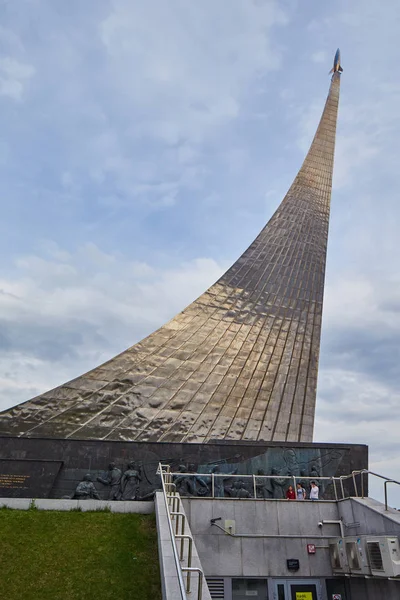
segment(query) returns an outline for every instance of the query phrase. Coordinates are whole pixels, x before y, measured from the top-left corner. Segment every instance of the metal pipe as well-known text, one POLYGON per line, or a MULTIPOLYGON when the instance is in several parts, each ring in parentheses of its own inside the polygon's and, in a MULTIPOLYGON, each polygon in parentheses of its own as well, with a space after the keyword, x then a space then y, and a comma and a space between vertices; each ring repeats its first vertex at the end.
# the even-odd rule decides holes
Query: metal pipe
MULTIPOLYGON (((211 476, 212 479, 220 477, 225 478, 241 478, 239 479, 253 478, 254 475, 237 474, 233 475, 224 473, 196 473, 190 472, 186 473, 180 472, 171 472, 170 475, 173 476, 192 476, 196 474, 202 476, 211 476)), ((296 476, 296 479, 307 480, 313 481, 317 479, 320 480, 331 480, 333 476, 296 476)), ((278 475, 256 475, 255 477, 258 479, 276 479, 278 475)), ((279 475, 279 479, 293 479, 294 475, 279 475)), ((341 476, 344 478, 352 477, 352 474, 347 476, 341 476)))
POLYGON ((183 518, 182 519, 181 532, 182 536, 185 532, 185 525, 186 517, 185 513, 176 511, 177 512, 170 512, 171 516, 173 515, 177 516, 176 527, 176 534, 178 534, 179 528, 179 517, 183 518))
POLYGON ((333 484, 335 496, 336 501, 338 501, 338 497, 336 485, 335 477, 332 477, 333 484))
POLYGON ((212 498, 216 497, 215 496, 215 488, 214 479, 215 475, 216 474, 212 473, 211 481, 212 485, 212 498))
POLYGON ((385 511, 389 510, 388 509, 387 491, 387 484, 390 483, 399 483, 394 480, 389 480, 389 479, 384 482, 384 488, 385 506, 385 511))
POLYGON ((343 482, 343 478, 341 477, 339 478, 341 487, 342 494, 342 498, 343 500, 345 496, 343 482))
POLYGON ((188 557, 188 564, 189 568, 191 566, 192 556, 192 549, 193 539, 191 535, 187 534, 176 534, 175 537, 177 539, 181 539, 181 547, 180 560, 183 561, 184 541, 185 539, 189 540, 188 557))
POLYGON ((256 479, 255 475, 254 474, 252 477, 253 477, 253 489, 254 497, 256 500, 257 496, 256 479))
POLYGON ((342 520, 321 520, 322 524, 336 524, 340 526, 341 536, 342 538, 345 537, 344 530, 344 528, 342 520))
POLYGON ((353 471, 352 475, 354 488, 355 492, 355 496, 358 497, 358 491, 356 483, 356 478, 355 480, 356 475, 353 471))
POLYGON ((167 494, 168 499, 172 499, 172 511, 180 511, 180 506, 181 500, 179 496, 177 495, 171 495, 167 494))
POLYGON ((338 536, 327 536, 322 535, 310 536, 302 534, 267 534, 245 533, 236 533, 234 534, 227 531, 222 527, 216 523, 210 524, 217 527, 227 535, 231 537, 244 538, 258 538, 291 539, 332 539, 338 536))
POLYGON ((189 594, 190 590, 190 573, 192 572, 196 572, 199 574, 198 581, 198 595, 197 593, 198 600, 201 600, 202 596, 202 587, 204 574, 202 570, 200 568, 196 567, 183 567, 182 570, 188 573, 187 580, 187 586, 186 590, 189 594))

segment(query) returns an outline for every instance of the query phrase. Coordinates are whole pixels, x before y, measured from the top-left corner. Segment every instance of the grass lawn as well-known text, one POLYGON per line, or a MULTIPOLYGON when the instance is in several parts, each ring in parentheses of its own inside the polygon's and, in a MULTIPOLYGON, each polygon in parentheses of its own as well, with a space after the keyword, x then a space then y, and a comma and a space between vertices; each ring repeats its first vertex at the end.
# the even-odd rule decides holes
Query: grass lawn
POLYGON ((161 600, 161 595, 155 519, 154 515, 116 514, 105 512, 65 512, 30 510, 26 511, 1 508, 0 513, 0 598, 10 600, 161 600))

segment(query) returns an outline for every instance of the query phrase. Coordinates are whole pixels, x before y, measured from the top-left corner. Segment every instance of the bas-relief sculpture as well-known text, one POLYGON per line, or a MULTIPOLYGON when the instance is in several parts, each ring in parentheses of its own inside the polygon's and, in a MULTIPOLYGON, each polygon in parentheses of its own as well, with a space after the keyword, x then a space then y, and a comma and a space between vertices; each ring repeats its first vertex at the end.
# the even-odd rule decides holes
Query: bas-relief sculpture
MULTIPOLYGON (((254 496, 253 480, 240 479, 240 475, 256 475, 256 496, 261 499, 284 499, 287 486, 292 483, 284 476, 296 476, 308 490, 309 484, 301 480, 302 476, 315 478, 320 489, 320 498, 332 498, 333 491, 328 489, 331 484, 322 480, 318 482, 318 477, 335 476, 345 453, 345 450, 309 448, 287 448, 273 447, 259 455, 248 459, 240 459, 237 454, 231 459, 221 459, 218 463, 198 464, 187 462, 170 461, 172 471, 175 471, 174 482, 179 493, 183 496, 212 496, 212 482, 214 478, 214 497, 228 497, 245 498, 254 496), (268 479, 262 479, 264 475, 274 476, 268 479)), ((108 470, 97 476, 97 482, 103 486, 102 497, 109 500, 149 500, 153 498, 154 491, 161 488, 160 480, 156 473, 159 461, 152 461, 148 463, 129 461, 126 468, 113 462, 108 465, 108 470)), ((92 481, 92 477, 89 473, 76 489, 74 497, 101 499, 92 481)))

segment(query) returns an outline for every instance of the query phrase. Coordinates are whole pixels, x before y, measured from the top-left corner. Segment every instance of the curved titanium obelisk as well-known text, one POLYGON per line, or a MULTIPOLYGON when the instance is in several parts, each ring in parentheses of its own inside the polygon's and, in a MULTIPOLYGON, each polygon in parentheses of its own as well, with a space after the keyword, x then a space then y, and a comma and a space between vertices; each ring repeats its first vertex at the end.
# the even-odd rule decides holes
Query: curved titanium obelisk
POLYGON ((312 441, 313 431, 332 176, 340 81, 340 73, 335 70, 322 117, 310 149, 298 174, 277 211, 252 244, 236 262, 211 288, 159 330, 103 365, 70 382, 0 414, 0 435, 118 440, 206 442, 212 439, 249 440, 312 441))

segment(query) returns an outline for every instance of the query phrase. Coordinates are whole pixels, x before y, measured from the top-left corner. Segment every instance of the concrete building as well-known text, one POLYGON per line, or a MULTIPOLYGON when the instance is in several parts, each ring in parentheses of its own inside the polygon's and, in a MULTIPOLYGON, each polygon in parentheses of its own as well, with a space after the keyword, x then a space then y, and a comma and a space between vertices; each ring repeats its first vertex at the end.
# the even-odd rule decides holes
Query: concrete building
POLYGON ((192 540, 194 560, 188 562, 202 571, 208 587, 198 599, 243 600, 252 597, 262 600, 396 600, 400 597, 400 512, 364 496, 362 479, 366 474, 349 476, 355 487, 349 496, 341 488, 335 500, 310 501, 308 493, 306 500, 261 499, 254 479, 241 475, 231 476, 230 488, 226 487, 224 498, 180 497, 175 488, 181 475, 170 473, 164 464, 163 492, 157 492, 155 501, 160 541, 160 564, 164 575, 164 599, 186 600, 195 596, 195 586, 192 581, 192 595, 188 595, 185 580, 189 548, 182 543, 182 531, 192 540), (174 543, 181 551, 176 563, 172 560, 174 543), (166 556, 170 561, 168 572, 164 568, 166 556), (181 568, 182 582, 178 580, 178 572, 181 568))

